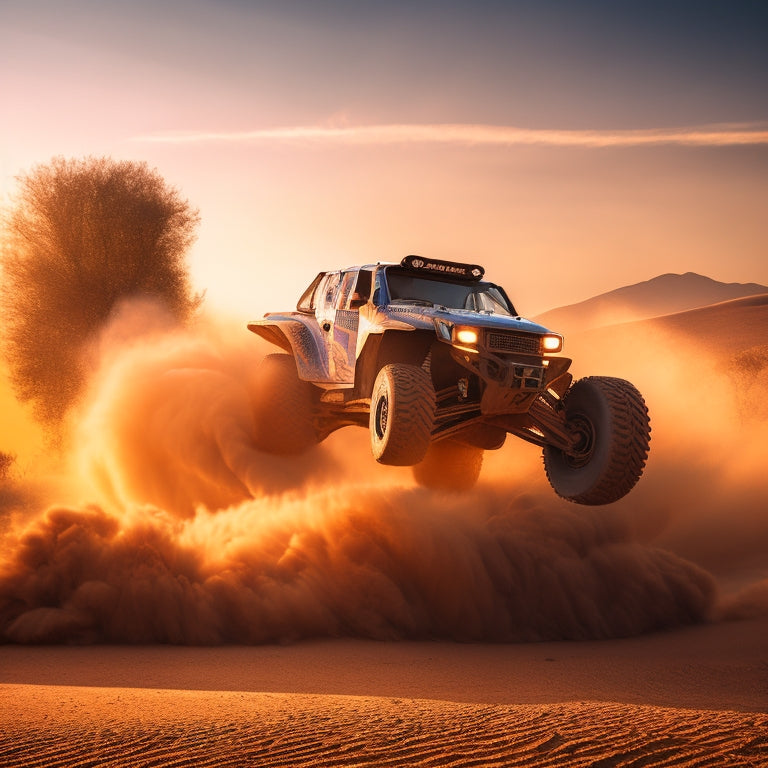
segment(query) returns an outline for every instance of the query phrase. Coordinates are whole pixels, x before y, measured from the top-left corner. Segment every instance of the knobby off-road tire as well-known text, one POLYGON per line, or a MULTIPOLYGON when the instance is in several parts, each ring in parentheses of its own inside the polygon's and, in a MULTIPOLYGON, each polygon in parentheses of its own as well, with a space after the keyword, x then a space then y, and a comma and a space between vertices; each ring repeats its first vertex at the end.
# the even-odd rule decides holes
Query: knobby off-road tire
POLYGON ((416 464, 423 459, 430 445, 436 404, 434 388, 429 373, 418 366, 406 364, 389 364, 380 370, 373 386, 369 422, 370 441, 372 454, 377 461, 383 464, 405 466, 416 464))
POLYGON ((289 354, 268 354, 260 364, 256 372, 252 399, 256 446, 262 450, 273 454, 290 455, 300 454, 316 444, 319 440, 314 425, 315 393, 311 384, 299 379, 294 359, 289 354))
POLYGON ((480 448, 454 439, 445 439, 430 445, 423 461, 413 467, 413 475, 419 485, 435 490, 455 492, 467 491, 476 484, 481 470, 484 451, 480 448))
POLYGON ((566 427, 578 435, 577 450, 570 455, 552 446, 545 447, 543 453, 544 465, 548 480, 558 495, 573 502, 590 505, 601 505, 614 502, 627 494, 641 477, 649 451, 650 427, 647 407, 640 392, 627 380, 609 377, 592 376, 579 380, 569 389, 564 398, 566 427))

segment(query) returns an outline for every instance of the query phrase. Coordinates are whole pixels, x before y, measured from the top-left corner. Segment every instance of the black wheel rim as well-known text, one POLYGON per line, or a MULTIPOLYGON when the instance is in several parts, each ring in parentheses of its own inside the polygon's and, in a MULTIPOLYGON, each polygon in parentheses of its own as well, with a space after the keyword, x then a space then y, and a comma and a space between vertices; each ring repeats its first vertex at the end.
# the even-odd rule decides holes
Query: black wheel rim
POLYGON ((375 423, 376 434, 379 439, 383 439, 386 433, 388 418, 388 399, 386 395, 383 395, 378 401, 376 406, 375 423))
POLYGON ((565 456, 566 461, 569 466, 574 469, 584 467, 590 462, 595 446, 595 432, 593 424, 586 416, 579 414, 570 418, 567 424, 567 428, 574 439, 574 447, 565 456))

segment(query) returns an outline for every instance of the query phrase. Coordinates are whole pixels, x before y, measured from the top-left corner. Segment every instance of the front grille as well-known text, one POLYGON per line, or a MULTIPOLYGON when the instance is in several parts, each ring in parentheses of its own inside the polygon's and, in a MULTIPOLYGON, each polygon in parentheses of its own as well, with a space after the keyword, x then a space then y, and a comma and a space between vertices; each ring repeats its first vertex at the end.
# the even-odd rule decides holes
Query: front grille
POLYGON ((488 332, 488 348, 495 351, 512 353, 536 355, 540 355, 540 341, 539 337, 526 334, 503 333, 497 332, 488 332))

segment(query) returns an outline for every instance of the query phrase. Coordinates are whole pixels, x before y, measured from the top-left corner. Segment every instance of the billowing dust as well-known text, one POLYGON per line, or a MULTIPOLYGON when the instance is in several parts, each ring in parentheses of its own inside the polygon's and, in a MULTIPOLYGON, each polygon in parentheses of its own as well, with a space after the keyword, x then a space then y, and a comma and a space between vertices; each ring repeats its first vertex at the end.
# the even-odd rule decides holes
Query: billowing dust
POLYGON ((625 329, 573 340, 576 375, 619 375, 632 379, 645 395, 651 411, 653 436, 647 473, 629 497, 606 508, 581 507, 559 500, 546 484, 538 449, 510 438, 500 451, 488 452, 478 488, 463 495, 443 495, 415 487, 408 469, 380 467, 369 457, 365 430, 345 428, 299 459, 268 456, 254 448, 250 409, 254 369, 268 347, 236 324, 205 322, 193 331, 167 331, 145 304, 122 310, 94 352, 95 367, 90 395, 75 419, 64 481, 37 504, 29 500, 34 477, 4 495, 0 581, 0 639, 10 642, 281 642, 311 637, 426 638, 499 641, 602 638, 625 636, 686 623, 767 614, 768 482, 764 458, 768 422, 753 417, 734 394, 733 378, 718 356, 681 339, 625 329))

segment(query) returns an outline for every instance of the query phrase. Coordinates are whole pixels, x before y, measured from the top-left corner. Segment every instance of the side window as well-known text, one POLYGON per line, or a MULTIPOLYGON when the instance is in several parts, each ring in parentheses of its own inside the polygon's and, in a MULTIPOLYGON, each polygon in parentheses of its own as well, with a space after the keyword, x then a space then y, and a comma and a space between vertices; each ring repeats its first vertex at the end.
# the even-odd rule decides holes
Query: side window
POLYGON ((363 269, 344 274, 339 292, 337 303, 338 310, 358 310, 361 306, 369 301, 371 292, 372 271, 363 269))
POLYGON ((304 312, 309 313, 313 312, 315 305, 315 294, 318 286, 325 275, 325 273, 319 273, 302 295, 297 304, 297 310, 300 312, 304 312))
POLYGON ((373 301, 374 305, 381 307, 385 306, 389 299, 383 272, 381 269, 376 272, 373 296, 373 301))
POLYGON ((341 310, 348 309, 348 301, 357 273, 355 272, 346 272, 343 276, 336 304, 337 308, 341 310))
POLYGON ((315 295, 315 300, 314 304, 316 313, 318 317, 332 317, 332 314, 335 310, 335 302, 337 290, 339 286, 340 275, 337 271, 336 273, 326 273, 318 285, 315 295))
POLYGON ((353 295, 358 301, 366 302, 370 299, 371 293, 372 272, 368 270, 362 269, 359 272, 353 295))

